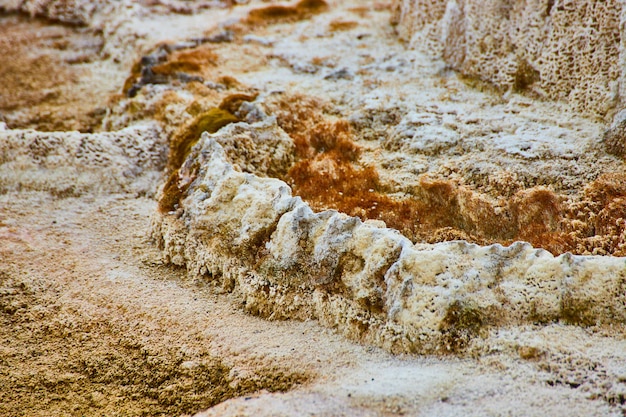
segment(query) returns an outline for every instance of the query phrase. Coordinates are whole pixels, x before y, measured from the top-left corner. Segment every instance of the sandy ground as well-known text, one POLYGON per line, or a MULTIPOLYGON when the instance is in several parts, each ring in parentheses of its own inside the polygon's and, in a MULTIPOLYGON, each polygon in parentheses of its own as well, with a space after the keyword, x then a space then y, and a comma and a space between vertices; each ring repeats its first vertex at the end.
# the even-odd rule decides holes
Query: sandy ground
POLYGON ((507 366, 494 355, 481 360, 426 357, 397 357, 370 347, 356 345, 312 322, 269 322, 241 313, 234 298, 203 282, 188 280, 184 271, 163 265, 159 252, 146 235, 155 202, 126 195, 57 199, 43 193, 3 194, 0 232, 2 309, 0 383, 4 387, 0 409, 3 415, 174 415, 191 414, 233 397, 205 412, 202 416, 241 415, 518 415, 620 415, 604 401, 589 401, 587 393, 563 385, 549 386, 530 360, 516 359, 507 366))
MULTIPOLYGON (((496 329, 463 358, 396 356, 349 341, 314 322, 267 321, 242 313, 239 299, 206 282, 189 278, 184 270, 167 265, 149 235, 150 220, 157 206, 153 196, 139 197, 134 194, 89 192, 78 196, 56 196, 44 191, 22 190, 16 185, 0 196, 0 414, 14 416, 141 416, 164 415, 242 416, 340 416, 414 415, 435 416, 560 416, 623 415, 626 398, 626 344, 620 324, 592 329, 556 324, 496 329)), ((185 39, 243 11, 200 9, 196 15, 167 15, 157 8, 145 15, 135 54, 115 60, 102 53, 107 44, 98 32, 15 15, 0 16, 0 42, 20 59, 0 65, 0 113, 10 128, 97 131, 119 98, 133 61, 163 39, 185 39)), ((239 62, 224 60, 223 74, 238 70, 240 81, 272 89, 297 84, 302 92, 329 96, 337 105, 337 113, 345 115, 355 103, 386 101, 390 89, 381 88, 379 96, 344 95, 331 78, 342 64, 321 64, 321 75, 313 80, 299 63, 311 57, 303 49, 292 53, 293 39, 311 40, 310 49, 324 36, 305 36, 310 27, 299 25, 284 43, 277 42, 285 28, 278 26, 245 43, 254 46, 271 38, 278 45, 269 58, 255 46, 231 54, 247 55, 250 63, 265 62, 248 75, 239 62)), ((490 128, 502 128, 502 119, 493 115, 493 104, 512 117, 525 117, 538 125, 555 126, 562 106, 545 103, 533 114, 524 96, 504 104, 501 99, 466 87, 455 79, 446 77, 425 96, 445 109, 462 108, 457 125, 476 125, 467 114, 474 113, 490 128)), ((361 66, 373 61, 382 72, 380 84, 404 63, 401 58, 385 57, 380 49, 400 53, 403 46, 390 41, 360 55, 347 56, 352 47, 338 37, 336 44, 328 40, 326 47, 361 66)), ((566 139, 576 131, 589 142, 602 129, 598 123, 572 115, 557 133, 566 139)), ((423 67, 424 74, 438 73, 442 68, 417 62, 411 69, 423 67)), ((372 21, 386 22, 385 5, 377 5, 380 15, 372 21)), ((365 39, 377 33, 370 27, 357 35, 365 39)), ((523 152, 503 139, 501 148, 511 147, 511 154, 523 152)), ((376 159, 375 145, 370 145, 365 158, 376 159)), ((435 159, 421 162, 447 172, 435 159)), ((342 18, 344 10, 335 10, 329 20, 342 18)), ((607 160, 606 171, 618 166, 616 160, 607 160)), ((403 161, 401 152, 384 158, 403 161)), ((465 160, 458 158, 459 171, 463 176, 465 160)), ((432 83, 425 75, 419 88, 432 83)), ((378 30, 392 36, 389 26, 378 30)), ((228 46, 219 46, 226 56, 228 46)))

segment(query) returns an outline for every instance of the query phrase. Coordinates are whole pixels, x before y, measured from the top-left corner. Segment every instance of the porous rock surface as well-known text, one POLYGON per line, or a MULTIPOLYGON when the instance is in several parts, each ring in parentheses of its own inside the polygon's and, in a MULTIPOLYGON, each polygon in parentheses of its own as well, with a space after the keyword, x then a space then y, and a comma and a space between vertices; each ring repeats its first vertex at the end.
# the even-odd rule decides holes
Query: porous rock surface
MULTIPOLYGON (((439 84, 413 80, 408 67, 426 58, 406 50, 389 57, 371 48, 368 71, 355 78, 360 64, 346 51, 345 69, 323 71, 312 64, 320 60, 307 51, 327 51, 324 42, 315 38, 296 39, 300 31, 282 39, 262 43, 292 73, 268 73, 262 59, 219 43, 211 51, 247 62, 250 68, 240 75, 264 94, 237 109, 243 121, 202 136, 173 178, 183 195, 173 209, 155 214, 153 234, 172 262, 245 297, 246 310, 270 318, 315 318, 357 340, 372 343, 397 352, 455 352, 468 350, 474 337, 484 335, 487 329, 523 324, 563 322, 587 326, 624 322, 623 282, 626 264, 622 258, 588 256, 606 250, 621 254, 623 246, 619 177, 622 162, 606 153, 599 142, 602 127, 548 102, 541 110, 525 96, 510 96, 505 104, 452 87, 460 97, 435 96, 439 84), (363 215, 370 207, 362 206, 337 212, 326 203, 308 202, 309 193, 295 195, 289 188, 297 185, 293 168, 306 155, 298 138, 333 125, 342 116, 353 126, 355 141, 364 149, 354 163, 363 170, 374 165, 381 178, 369 191, 429 202, 431 207, 416 206, 422 217, 406 220, 427 224, 429 211, 442 211, 448 225, 407 237, 385 226, 389 217, 363 215), (290 81, 303 83, 297 91, 328 95, 335 107, 293 95, 290 81), (554 232, 557 237, 547 246, 554 254, 511 239, 536 236, 535 243, 554 232), (615 229, 589 226, 582 218, 589 212, 588 219, 615 215, 615 229), (610 194, 602 211, 590 198, 596 188, 610 194), (430 244, 426 242, 464 238, 478 242, 506 242, 484 246, 459 241, 430 244), (346 80, 362 94, 347 94, 334 86, 346 80), (281 139, 268 147, 266 136, 281 139), (568 250, 586 254, 582 257, 562 253, 568 250), (391 75, 378 74, 374 69, 385 69, 391 75), (300 41, 309 45, 296 52, 300 41), (379 87, 370 88, 374 78, 379 87)), ((145 84, 137 95, 119 103, 124 109, 133 101, 145 109, 165 107, 166 126, 184 117, 194 105, 189 97, 166 98, 163 87, 145 84)), ((309 140, 320 153, 309 162, 320 179, 340 176, 346 161, 326 156, 334 145, 312 136, 309 140)), ((344 188, 330 188, 321 191, 341 201, 344 188)), ((229 87, 204 82, 223 96, 229 87)), ((357 169, 347 181, 368 181, 357 169)), ((215 67, 207 65, 203 77, 214 77, 215 67)), ((249 34, 240 39, 242 49, 252 41, 249 34)), ((237 72, 227 61, 217 68, 237 72)), ((189 46, 200 53, 205 46, 189 46)), ((160 199, 170 191, 163 188, 160 199)))
MULTIPOLYGON (((396 352, 431 353, 462 348, 485 327, 561 320, 584 325, 626 321, 626 260, 621 258, 563 255, 556 257, 545 251, 520 242, 506 248, 498 244, 484 247, 460 241, 415 245, 396 231, 334 211, 315 212, 298 197, 293 197, 286 183, 244 172, 231 162, 216 138, 204 133, 183 166, 180 175, 193 181, 177 213, 155 217, 154 232, 170 261, 242 295, 248 311, 270 318, 317 319, 355 339, 379 345, 396 352)), ((254 154, 277 158, 280 164, 282 154, 258 147, 254 154)))
POLYGON ((85 25, 90 23, 97 10, 108 3, 113 3, 106 1, 55 0, 34 1, 28 0, 3 0, 0 6, 7 11, 17 11, 30 14, 32 16, 42 17, 67 23, 85 25))
POLYGON ((544 0, 520 1, 496 0, 483 1, 475 0, 396 0, 394 4, 400 36, 413 46, 441 56, 447 64, 464 75, 492 83, 501 88, 519 91, 529 90, 540 97, 569 100, 578 110, 603 117, 622 108, 626 76, 623 69, 624 35, 622 22, 624 18, 624 6, 622 1, 567 0, 563 1, 544 0))
POLYGON ((60 197, 79 196, 86 193, 103 193, 126 192, 138 195, 154 195, 154 182, 158 179, 165 162, 165 154, 163 148, 166 139, 155 124, 143 124, 112 133, 82 134, 78 132, 42 132, 31 130, 9 130, 0 125, 0 190, 4 193, 25 190, 45 191, 60 197))
MULTIPOLYGON (((102 371, 115 396, 86 388, 86 398, 51 395, 60 408, 78 405, 98 415, 137 398, 154 407, 187 414, 237 395, 205 415, 398 414, 451 415, 620 415, 626 402, 625 285, 626 230, 623 112, 606 122, 619 108, 619 49, 609 38, 615 34, 616 3, 556 2, 454 2, 303 1, 269 5, 260 1, 223 10, 237 2, 167 1, 132 2, 0 1, 0 9, 19 13, 3 16, 5 45, 24 52, 33 40, 29 25, 47 30, 44 43, 25 60, 3 67, 1 92, 0 165, 0 248, 8 260, 0 274, 9 302, 1 312, 8 323, 32 322, 28 304, 20 304, 37 276, 51 308, 89 317, 84 334, 72 328, 71 319, 57 325, 60 347, 69 336, 84 353, 84 337, 98 338, 93 329, 110 323, 111 352, 119 348, 120 331, 130 334, 122 349, 139 358, 137 375, 166 375, 129 396, 124 360, 111 373, 106 349, 86 379, 97 385, 102 371), (203 365, 213 356, 225 358, 207 388, 203 365), (94 110, 83 123, 72 119, 92 92, 94 110), (13 68, 28 67, 31 81, 16 84, 13 68), (595 76, 584 65, 589 56, 603 64, 595 76), (565 45, 567 61, 542 46, 565 45), (370 345, 392 352, 444 355, 437 357, 383 354, 370 345), (148 242, 147 213, 152 211, 150 233, 165 259, 148 242), (150 352, 175 352, 172 358, 154 362, 150 352), (282 395, 255 390, 285 391, 308 379, 311 383, 282 395), (365 345, 351 344, 309 319, 365 345), (74 108, 56 99, 72 91, 74 108), (51 79, 51 68, 61 68, 70 75, 51 79), (91 45, 87 54, 76 54, 85 38, 91 45), (240 315, 239 308, 274 322, 240 315), (71 301, 77 297, 87 306, 77 308, 71 301), (413 47, 399 44, 396 32, 413 47), (90 83, 106 89, 81 89, 90 83), (167 348, 151 351, 149 342, 167 348)), ((86 380, 80 365, 67 375, 48 365, 46 381, 21 373, 18 380, 56 389, 86 380)), ((2 351, 27 355, 36 340, 30 340, 22 353, 20 343, 8 343, 2 351)), ((8 341, 21 329, 9 326, 8 341)), ((20 390, 8 407, 21 403, 20 390)), ((134 412, 146 414, 141 401, 134 412)))

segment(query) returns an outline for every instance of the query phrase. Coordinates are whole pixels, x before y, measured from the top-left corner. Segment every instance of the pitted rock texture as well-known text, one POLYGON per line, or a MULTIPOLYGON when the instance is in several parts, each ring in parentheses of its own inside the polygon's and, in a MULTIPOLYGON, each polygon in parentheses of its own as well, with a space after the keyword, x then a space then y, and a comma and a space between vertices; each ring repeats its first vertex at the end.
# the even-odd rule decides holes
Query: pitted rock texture
MULTIPOLYGON (((473 90, 444 63, 399 45, 388 26, 389 13, 383 8, 323 8, 309 13, 309 3, 292 8, 254 7, 234 10, 232 19, 186 41, 161 43, 136 61, 119 95, 111 102, 103 119, 102 129, 119 129, 144 120, 157 120, 173 143, 182 145, 177 160, 207 126, 203 118, 218 109, 229 112, 228 121, 260 122, 267 115, 275 115, 278 126, 293 140, 293 151, 278 171, 267 174, 282 179, 315 210, 334 209, 365 220, 382 221, 415 242, 431 243, 459 239, 483 245, 498 243, 508 245, 520 239, 557 255, 567 252, 584 255, 626 255, 626 212, 620 202, 626 194, 622 186, 623 163, 619 155, 621 132, 619 122, 608 133, 603 122, 584 117, 562 102, 536 101, 524 94, 473 90), (262 25, 258 16, 269 17, 262 25), (281 18, 272 15, 281 9, 281 18)), ((190 184, 172 173, 183 163, 178 160, 167 173, 168 197, 161 205, 162 211, 172 210, 177 200, 176 189, 190 184)), ((251 173, 259 162, 253 158, 243 169, 251 173)), ((250 140, 242 138, 242 146, 250 147, 250 140)))
POLYGON ((158 180, 165 163, 165 138, 156 124, 147 124, 132 127, 113 133, 83 134, 76 132, 41 132, 30 130, 2 130, 0 125, 0 191, 4 193, 24 190, 45 191, 61 197, 79 196, 86 193, 130 192, 139 195, 154 195, 156 189, 154 182, 158 180))
POLYGON ((623 107, 625 73, 622 68, 624 29, 620 26, 624 13, 623 3, 619 1, 555 1, 547 0, 519 1, 494 0, 484 1, 462 0, 397 0, 394 5, 396 12, 394 19, 401 37, 415 47, 435 54, 439 53, 446 63, 466 76, 489 82, 504 90, 527 91, 539 97, 569 101, 580 111, 604 117, 623 107))
POLYGON ((462 242, 414 245, 396 231, 333 211, 315 212, 297 197, 292 197, 288 186, 280 181, 238 171, 229 161, 224 149, 213 136, 204 133, 181 168, 181 176, 195 178, 182 197, 178 212, 155 217, 153 234, 172 262, 244 296, 246 310, 270 318, 315 318, 357 340, 377 344, 395 352, 431 353, 463 350, 473 338, 491 327, 562 321, 582 326, 626 322, 626 258, 565 256, 556 257, 521 242, 507 248, 497 245, 482 247, 462 242))
POLYGON ((620 49, 611 41, 620 9, 613 3, 565 2, 489 3, 356 0, 249 1, 0 1, 0 23, 0 44, 16 58, 0 66, 0 167, 0 316, 9 326, 0 326, 0 379, 20 388, 0 391, 0 408, 10 415, 55 406, 53 413, 116 414, 191 413, 241 394, 201 415, 477 415, 623 415, 626 408, 626 299, 626 174, 624 170, 624 115, 619 111, 619 75, 613 76, 620 49), (542 47, 561 43, 570 63, 542 47), (597 75, 585 73, 589 58, 600 61, 597 75), (527 35, 532 52, 521 47, 527 35), (398 42, 397 31, 413 46, 398 42))
POLYGON ((4 0, 0 3, 0 7, 8 11, 17 11, 27 13, 32 16, 42 17, 66 23, 84 25, 89 24, 97 10, 111 2, 106 0, 102 1, 59 0, 36 1, 26 0, 4 0))

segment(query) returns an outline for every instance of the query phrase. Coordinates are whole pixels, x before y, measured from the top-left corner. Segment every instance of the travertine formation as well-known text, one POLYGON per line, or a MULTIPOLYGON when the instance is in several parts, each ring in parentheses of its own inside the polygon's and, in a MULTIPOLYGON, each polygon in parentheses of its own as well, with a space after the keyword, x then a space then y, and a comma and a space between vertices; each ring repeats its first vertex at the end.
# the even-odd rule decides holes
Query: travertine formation
MULTIPOLYGON (((545 323, 558 320, 581 325, 626 321, 626 260, 622 258, 574 256, 567 254, 556 257, 521 242, 507 248, 497 245, 482 247, 458 241, 432 245, 414 244, 398 233, 374 221, 365 221, 333 211, 315 212, 298 197, 293 197, 288 186, 280 180, 260 177, 231 162, 240 158, 231 143, 227 152, 221 144, 235 130, 264 130, 263 122, 254 125, 236 124, 213 135, 204 133, 180 169, 180 183, 190 182, 177 211, 155 217, 153 233, 170 261, 242 295, 248 311, 270 318, 315 318, 355 339, 379 345, 396 352, 441 352, 462 350, 473 337, 482 334, 487 327, 527 323, 545 323)), ((283 155, 261 146, 254 149, 256 154, 282 165, 283 155)))
POLYGON ((0 3, 0 7, 8 11, 17 11, 27 13, 33 16, 42 17, 66 23, 82 25, 89 25, 96 11, 111 2, 106 0, 94 1, 68 0, 4 0, 0 3))
POLYGON ((395 20, 401 37, 415 47, 430 53, 440 53, 447 64, 464 75, 492 83, 504 90, 529 91, 539 97, 567 100, 581 111, 594 115, 605 116, 622 107, 626 77, 623 68, 623 30, 620 26, 624 14, 622 1, 568 0, 561 1, 545 0, 486 0, 397 0, 395 20))
MULTIPOLYGON (((13 59, 0 66, 0 200, 0 268, 0 316, 11 339, 31 326, 47 336, 52 328, 56 349, 102 359, 53 367, 42 362, 32 369, 48 369, 44 380, 25 363, 10 407, 22 411, 21 395, 43 386, 53 402, 68 393, 58 404, 79 403, 99 415, 118 406, 117 399, 135 400, 138 391, 128 392, 127 363, 137 362, 145 401, 183 413, 192 412, 200 390, 215 401, 261 388, 283 390, 310 376, 299 372, 313 363, 326 368, 318 382, 328 394, 313 393, 311 384, 290 394, 302 411, 310 404, 341 405, 328 415, 380 412, 428 415, 483 415, 493 410, 510 415, 577 415, 623 414, 626 404, 626 176, 626 112, 622 110, 621 2, 454 0, 381 2, 377 0, 302 0, 268 4, 264 1, 110 0, 0 0, 0 44, 13 59), (395 364, 384 372, 371 360, 369 347, 350 357, 337 344, 326 348, 332 363, 318 353, 317 329, 311 318, 349 338, 396 353, 458 354, 462 357, 385 356, 395 364), (296 363, 297 373, 268 370, 267 383, 249 378, 253 368, 233 357, 247 357, 257 364, 296 363), (32 283, 41 281, 55 315, 47 317, 28 305, 32 283), (460 373, 424 373, 423 360, 454 364, 460 373), (155 362, 142 347, 148 338, 168 346, 157 355, 179 353, 155 362), (80 388, 85 378, 98 385, 105 379, 121 389, 103 394, 80 388), (270 323, 249 317, 228 319, 240 306, 248 312, 271 320, 302 320, 306 323, 270 323), (63 319, 50 328, 50 317, 78 317, 89 314, 84 330, 63 319), (86 351, 84 346, 100 345, 103 333, 114 356, 86 351), (226 353, 227 365, 187 358, 213 356, 213 351, 226 353), (210 379, 198 363, 220 366, 210 379), (76 297, 86 302, 86 309, 74 309, 76 297), (93 302, 107 314, 91 315, 93 302), (290 329, 289 343, 277 336, 290 329), (359 380, 361 400, 351 384, 359 380), (429 382, 422 390, 414 377, 429 382)), ((50 348, 32 332, 23 343, 0 343, 0 349, 20 354, 3 364, 5 380, 15 382, 13 363, 50 348)), ((235 416, 251 410, 247 397, 230 409, 235 416)))
POLYGON ((23 190, 46 191, 63 198, 82 195, 87 192, 128 192, 140 195, 153 195, 155 189, 154 182, 158 180, 165 163, 165 138, 158 127, 153 123, 146 123, 111 133, 83 134, 76 132, 41 132, 29 130, 5 130, 4 125, 0 123, 0 193, 23 190))
MULTIPOLYGON (((279 41, 256 36, 268 25, 308 19, 327 8, 323 2, 301 2, 296 5, 258 8, 234 23, 187 42, 161 44, 135 63, 121 94, 107 107, 103 128, 119 132, 92 134, 3 131, 2 187, 47 190, 63 198, 88 190, 126 191, 151 195, 160 168, 165 170, 152 232, 170 261, 244 296, 247 310, 271 318, 314 318, 354 338, 399 352, 462 352, 475 336, 485 335, 486 329, 525 323, 565 322, 586 325, 624 323, 624 259, 553 254, 526 244, 480 246, 455 239, 486 243, 528 240, 558 254, 562 252, 624 254, 626 229, 619 160, 602 149, 601 140, 619 157, 622 127, 618 119, 602 140, 600 126, 574 116, 546 116, 556 106, 537 111, 529 98, 512 96, 506 104, 461 88, 450 79, 414 80, 410 68, 422 59, 415 52, 398 50, 391 55, 382 47, 355 60, 348 49, 368 46, 359 33, 355 46, 349 31, 358 31, 359 23, 336 18, 315 37, 302 39, 297 31, 279 41), (322 59, 323 37, 331 33, 347 40, 337 53, 350 59, 340 68, 333 56, 322 59), (289 74, 267 74, 267 60, 276 60, 289 74), (314 77, 306 95, 289 85, 314 77), (351 96, 336 87, 347 82, 356 90, 351 96)), ((568 33, 557 35, 555 22, 569 8, 556 3, 533 17, 545 24, 532 41, 517 40, 532 52, 513 47, 512 33, 536 33, 511 29, 513 22, 536 25, 522 13, 538 8, 450 2, 402 2, 398 19, 402 36, 423 40, 457 70, 516 91, 540 88, 550 98, 568 98, 587 109, 604 95, 574 96, 575 88, 593 92, 571 68, 571 83, 548 68, 566 68, 540 44, 567 40, 568 33), (495 31, 488 50, 473 43, 488 29, 495 31)), ((24 3, 14 7, 57 20, 57 3, 24 3)), ((105 23, 111 30, 104 48, 132 27, 132 11, 119 15, 121 26, 105 23)), ((83 24, 96 25, 96 9, 77 7, 67 9, 86 14, 83 24)), ((617 52, 601 47, 610 57, 605 64, 615 68, 617 52)))
MULTIPOLYGON (((243 296, 248 311, 270 318, 315 318, 351 337, 399 352, 459 352, 488 329, 520 324, 563 322, 587 326, 624 322, 624 277, 626 266, 622 258, 558 255, 567 251, 585 254, 624 254, 626 240, 620 161, 603 150, 600 125, 563 112, 561 118, 549 112, 563 110, 549 103, 539 109, 528 97, 511 96, 506 103, 465 90, 448 79, 414 80, 408 68, 421 57, 407 50, 391 57, 382 52, 362 59, 370 64, 359 76, 359 60, 339 69, 307 51, 322 49, 320 37, 302 39, 297 33, 280 41, 261 39, 261 49, 250 46, 257 22, 246 18, 199 41, 160 46, 137 63, 125 86, 126 98, 119 99, 104 122, 111 129, 154 116, 171 140, 168 166, 152 233, 171 262, 243 296), (453 239, 487 243, 527 240, 552 251, 554 255, 524 243, 480 246, 453 239), (267 59, 279 60, 287 75, 267 73, 267 59), (289 85, 312 78, 306 96, 289 85), (362 93, 347 94, 337 84, 346 82, 362 93), (324 100, 310 93, 324 91, 324 100)), ((302 19, 296 8, 265 8, 254 14, 272 20, 286 12, 287 20, 302 19)))

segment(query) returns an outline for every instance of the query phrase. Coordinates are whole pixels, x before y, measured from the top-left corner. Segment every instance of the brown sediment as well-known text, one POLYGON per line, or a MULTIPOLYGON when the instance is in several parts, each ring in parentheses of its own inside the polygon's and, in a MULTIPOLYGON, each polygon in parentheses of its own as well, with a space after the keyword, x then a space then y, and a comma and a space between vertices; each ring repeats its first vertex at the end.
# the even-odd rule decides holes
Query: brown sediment
POLYGON ((410 236, 415 234, 415 215, 418 209, 409 201, 396 201, 383 194, 378 174, 374 167, 361 167, 355 164, 362 150, 353 140, 348 121, 342 120, 331 122, 323 120, 317 123, 303 134, 295 135, 294 140, 297 154, 300 159, 289 171, 285 179, 294 188, 294 193, 301 196, 317 209, 334 208, 345 213, 365 219, 376 219, 385 221, 389 227, 394 227, 410 236))
POLYGON ((354 21, 338 20, 333 20, 329 25, 329 30, 333 32, 350 30, 355 28, 359 25, 358 22, 354 21))
POLYGON ((200 137, 203 132, 215 133, 222 127, 239 120, 228 111, 217 108, 213 108, 200 114, 180 128, 170 143, 170 149, 168 157, 168 172, 172 172, 180 167, 191 149, 200 137))
POLYGON ((315 14, 321 13, 328 8, 328 4, 322 0, 302 0, 295 5, 285 6, 287 5, 271 5, 251 10, 248 15, 246 23, 253 25, 272 23, 296 21, 306 19, 315 14))
POLYGON ((176 206, 180 201, 183 194, 187 189, 189 185, 180 185, 179 169, 176 169, 168 178, 163 187, 162 193, 158 203, 158 208, 160 212, 165 213, 175 210, 176 206))
POLYGON ((219 108, 228 112, 232 114, 236 113, 243 102, 249 102, 254 100, 258 95, 257 93, 252 94, 240 93, 236 93, 227 96, 223 98, 219 106, 219 108))
POLYGON ((358 6, 356 7, 352 7, 347 10, 358 15, 361 17, 367 17, 371 10, 369 7, 363 6, 358 6))
POLYGON ((226 86, 227 89, 238 87, 240 84, 238 80, 234 77, 227 75, 223 75, 225 76, 220 76, 217 80, 217 82, 222 84, 226 86))
MULTIPOLYGON (((149 271, 139 268, 138 254, 155 261, 158 254, 139 237, 146 229, 138 213, 133 221, 119 213, 119 199, 105 216, 74 217, 83 230, 97 230, 98 239, 76 233, 40 231, 33 246, 20 239, 9 239, 11 244, 0 245, 0 256, 12 262, 0 264, 0 345, 3 349, 0 364, 0 386, 4 387, 0 396, 0 416, 34 415, 41 416, 123 416, 191 415, 231 398, 264 390, 271 392, 286 391, 308 380, 307 372, 253 359, 245 364, 251 371, 233 378, 231 359, 212 349, 210 336, 187 333, 195 318, 186 317, 170 320, 167 313, 158 313, 146 299, 120 287, 112 288, 105 272, 125 268, 138 279, 135 291, 143 285, 154 285, 154 275, 166 280, 174 280, 181 275, 173 268, 151 267, 149 271), (117 234, 119 245, 115 252, 125 257, 118 267, 112 266, 102 251, 111 250, 106 233, 120 229, 127 231, 123 238, 117 234), (82 237, 91 251, 87 256, 75 246, 82 237), (34 256, 46 269, 32 263, 29 256, 34 256), (72 290, 72 298, 58 296, 72 290)), ((175 298, 183 296, 162 293, 161 306, 172 306, 175 298)), ((192 294, 192 302, 199 296, 197 287, 192 294)))
POLYGON ((153 52, 140 58, 133 66, 130 74, 125 81, 122 89, 123 93, 133 98, 143 86, 149 84, 163 84, 177 79, 186 82, 202 81, 208 69, 217 66, 218 56, 210 46, 205 45, 189 48, 177 49, 177 45, 171 45, 167 43, 162 43, 155 48, 153 52))
POLYGON ((53 23, 48 23, 18 15, 0 15, 0 48, 5 56, 0 67, 0 120, 5 122, 12 128, 34 128, 41 131, 77 130, 83 132, 91 132, 97 129, 105 113, 104 107, 108 96, 113 89, 105 85, 88 85, 90 74, 89 68, 95 67, 100 59, 99 53, 103 40, 94 34, 87 34, 75 27, 53 23))
POLYGON ((121 91, 125 94, 132 88, 135 83, 139 81, 142 69, 144 64, 140 58, 133 65, 131 69, 130 74, 126 79, 124 83, 121 91))
POLYGON ((201 73, 207 67, 216 65, 218 58, 214 51, 209 46, 200 46, 189 50, 177 51, 171 54, 166 62, 153 66, 152 70, 155 74, 172 75, 178 72, 190 73, 197 74, 201 73))
POLYGON ((384 221, 388 227, 395 228, 411 238, 415 236, 418 223, 416 219, 422 211, 421 206, 410 200, 402 201, 395 200, 379 192, 380 184, 377 172, 373 167, 360 168, 347 161, 338 158, 331 153, 312 160, 299 161, 288 173, 286 180, 292 187, 295 194, 300 196, 310 203, 312 207, 319 210, 332 208, 362 219, 374 219, 384 221))
POLYGON ((626 256, 626 174, 622 173, 603 174, 585 187, 582 201, 569 210, 569 216, 578 227, 571 233, 580 239, 580 249, 590 253, 605 255, 610 254, 618 256, 626 256))

